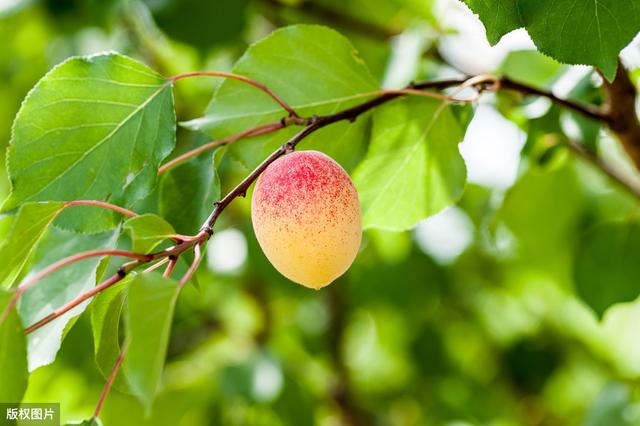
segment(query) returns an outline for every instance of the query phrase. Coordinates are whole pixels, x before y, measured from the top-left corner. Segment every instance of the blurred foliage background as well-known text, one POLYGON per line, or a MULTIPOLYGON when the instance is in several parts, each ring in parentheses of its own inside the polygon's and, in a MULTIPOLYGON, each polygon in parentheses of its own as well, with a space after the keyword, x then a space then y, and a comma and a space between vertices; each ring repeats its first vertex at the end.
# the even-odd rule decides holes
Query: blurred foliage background
MULTIPOLYGON (((614 426, 640 424, 640 300, 615 305, 600 319, 575 295, 573 262, 587 231, 604 222, 638 220, 638 201, 590 165, 572 155, 560 141, 570 136, 596 148, 633 179, 637 177, 615 141, 596 124, 541 101, 504 93, 482 97, 461 149, 467 163, 469 182, 461 202, 405 233, 367 232, 357 261, 346 275, 320 293, 287 282, 271 266, 260 251, 250 225, 249 200, 238 200, 225 212, 198 275, 200 290, 188 285, 178 302, 162 391, 149 418, 134 398, 112 391, 101 416, 105 425, 422 425, 477 426, 554 425, 614 426)), ((14 116, 28 90, 54 65, 70 56, 113 50, 135 57, 165 75, 201 69, 228 70, 249 44, 280 26, 302 22, 326 24, 350 38, 383 86, 396 87, 415 80, 494 71, 584 101, 600 103, 599 77, 588 67, 562 65, 536 52, 523 29, 512 33, 491 49, 481 24, 461 2, 428 0, 0 0, 0 143, 4 154, 14 116)), ((94 362, 91 329, 85 314, 68 335, 56 362, 32 373, 25 402, 61 402, 63 421, 87 418, 92 412, 104 382, 94 362)), ((217 82, 193 79, 175 86, 178 119, 184 121, 201 115, 217 82)), ((225 192, 248 172, 229 155, 219 167, 225 192)), ((640 65, 638 42, 623 51, 624 62, 634 70, 640 65)), ((182 128, 178 134, 178 146, 185 150, 201 137, 182 128)), ((5 170, 0 167, 0 199, 9 194, 5 170)), ((607 282, 594 268, 594 279, 607 282)), ((0 220, 0 235, 7 231, 0 220)))

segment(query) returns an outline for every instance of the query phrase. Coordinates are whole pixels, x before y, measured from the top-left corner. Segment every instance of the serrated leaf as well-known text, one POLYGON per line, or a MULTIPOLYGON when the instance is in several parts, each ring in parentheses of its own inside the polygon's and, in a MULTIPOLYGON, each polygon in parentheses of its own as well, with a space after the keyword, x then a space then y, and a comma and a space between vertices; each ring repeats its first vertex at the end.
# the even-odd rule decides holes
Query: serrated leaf
POLYGON ((561 62, 592 65, 600 68, 608 79, 612 80, 615 75, 619 53, 633 38, 640 30, 640 6, 636 0, 604 0, 581 2, 570 0, 518 0, 519 9, 524 23, 536 46, 540 51, 553 57, 561 62))
POLYGON ((618 222, 598 225, 583 235, 575 261, 574 274, 576 289, 581 298, 601 317, 608 307, 616 303, 632 301, 640 295, 640 286, 637 279, 640 274, 640 264, 637 260, 637 254, 640 249, 640 222, 618 222))
POLYGON ((221 193, 221 185, 219 177, 216 171, 218 158, 223 151, 217 149, 213 155, 213 161, 211 156, 202 155, 183 164, 169 171, 163 177, 160 184, 160 214, 173 224, 178 232, 182 234, 191 235, 196 233, 212 209, 214 202, 220 199, 221 193))
MULTIPOLYGON (((26 339, 19 316, 14 308, 2 323, 0 323, 0 384, 0 401, 5 402, 20 402, 26 390, 28 378, 27 363, 26 339)), ((0 313, 4 311, 13 294, 0 290, 0 313)))
POLYGON ((132 392, 142 403, 149 410, 158 391, 166 356, 175 303, 178 294, 177 282, 163 277, 155 272, 150 274, 139 274, 133 277, 130 284, 126 307, 126 334, 129 341, 129 347, 123 363, 123 367, 127 381, 132 392))
POLYGON ((49 225, 64 207, 63 203, 27 203, 18 210, 7 235, 0 245, 0 280, 0 288, 5 288, 11 285, 22 270, 49 225))
MULTIPOLYGON (((377 90, 377 84, 364 63, 348 40, 335 31, 325 27, 309 25, 298 25, 279 29, 250 47, 233 68, 233 72, 250 77, 266 85, 281 97, 301 115, 308 116, 332 113, 364 101, 377 90)), ((190 128, 204 131, 214 139, 231 135, 260 124, 277 121, 288 114, 272 99, 255 88, 234 80, 225 80, 218 88, 204 117, 187 123, 190 128)), ((366 130, 365 120, 359 120, 354 126, 349 123, 337 123, 313 134, 307 138, 301 148, 331 152, 333 158, 348 169, 355 165, 354 152, 365 141, 363 134, 366 130)), ((233 144, 229 150, 248 167, 253 168, 269 154, 300 129, 294 126, 275 133, 252 138, 233 144)))
POLYGON ((636 0, 601 0, 590 2, 582 2, 571 0, 498 0, 494 1, 476 0, 463 0, 480 18, 485 26, 489 41, 494 45, 505 34, 516 28, 525 27, 539 51, 561 62, 572 64, 586 64, 600 68, 609 81, 615 77, 619 52, 631 42, 640 29, 640 6, 636 0))
POLYGON ((123 228, 130 234, 132 242, 132 251, 139 253, 149 253, 159 244, 172 236, 175 232, 171 224, 159 216, 152 214, 143 214, 129 219, 124 223, 123 228))
MULTIPOLYGON (((130 278, 128 277, 123 281, 101 293, 94 299, 91 305, 91 323, 94 340, 94 353, 97 366, 105 378, 108 377, 111 371, 122 351, 120 343, 120 322, 123 312, 127 294, 130 278)), ((128 386, 122 374, 118 374, 114 383, 114 387, 124 392, 128 391, 128 386)))
POLYGON ((409 229, 423 219, 436 213, 453 203, 461 196, 466 181, 466 168, 458 149, 458 144, 464 137, 464 130, 449 106, 439 100, 414 97, 396 100, 375 110, 371 145, 367 155, 354 174, 354 181, 359 193, 363 212, 363 228, 380 228, 399 231, 409 229))
MULTIPOLYGON (((80 294, 94 287, 96 283, 96 272, 101 258, 96 257, 69 265, 45 277, 24 293, 19 304, 19 312, 23 322, 27 326, 33 324, 73 299, 80 294)), ((90 235, 81 235, 53 227, 46 234, 35 255, 35 263, 30 274, 35 273, 63 258, 88 250, 114 248, 119 230, 90 235)), ((86 301, 28 336, 29 371, 54 361, 70 321, 82 313, 90 301, 86 301)))
POLYGON ((523 26, 519 14, 517 0, 463 0, 474 13, 478 14, 485 27, 487 38, 493 46, 506 34, 523 26))
MULTIPOLYGON (((26 98, 14 122, 13 133, 8 153, 8 167, 12 188, 11 195, 3 206, 3 210, 10 210, 28 201, 66 201, 76 199, 117 200, 125 206, 147 194, 155 182, 157 170, 160 163, 173 149, 175 142, 175 118, 171 86, 166 79, 137 61, 114 53, 85 57, 74 57, 57 66, 38 82, 26 98)), ((66 223, 73 228, 80 225, 66 223)), ((83 223, 83 230, 91 226, 83 223)))

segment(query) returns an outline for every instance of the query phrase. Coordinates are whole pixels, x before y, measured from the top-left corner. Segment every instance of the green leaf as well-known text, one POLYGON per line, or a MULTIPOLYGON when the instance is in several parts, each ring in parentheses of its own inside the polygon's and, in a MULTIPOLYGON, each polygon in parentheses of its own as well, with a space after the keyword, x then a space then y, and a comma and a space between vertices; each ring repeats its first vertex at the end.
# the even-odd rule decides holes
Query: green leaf
POLYGON ((630 426, 637 425, 640 417, 637 413, 637 410, 633 410, 633 404, 628 387, 621 383, 611 383, 604 388, 588 411, 583 426, 630 426))
POLYGON ((128 219, 122 227, 130 234, 132 241, 132 251, 140 253, 149 253, 159 244, 176 233, 173 228, 165 219, 153 214, 146 214, 128 219))
MULTIPOLYGON (((91 305, 91 323, 94 340, 94 351, 96 363, 99 369, 105 378, 109 376, 122 350, 120 343, 120 323, 127 295, 130 278, 126 277, 123 281, 101 293, 94 299, 91 305)), ((114 387, 122 391, 128 391, 128 386, 122 374, 118 374, 114 383, 114 387)))
POLYGON ((2 209, 10 210, 27 201, 64 201, 76 199, 117 200, 127 205, 147 194, 154 185, 159 164, 171 151, 175 144, 175 118, 171 86, 166 79, 140 63, 124 56, 111 53, 86 57, 74 57, 57 66, 38 82, 26 98, 14 122, 12 139, 8 152, 8 169, 13 191, 2 209))
MULTIPOLYGON (((26 340, 23 328, 18 315, 14 308, 2 323, 0 323, 0 384, 0 401, 5 402, 20 402, 26 390, 28 378, 26 340)), ((0 313, 3 313, 13 294, 0 290, 0 313)))
POLYGON ((516 258, 533 268, 552 274, 565 281, 571 276, 571 258, 575 244, 575 237, 585 205, 584 195, 572 163, 564 160, 559 166, 548 168, 552 163, 543 168, 531 166, 505 195, 503 203, 495 218, 496 222, 505 227, 508 233, 501 234, 512 236, 516 258))
POLYGON ((561 62, 592 65, 600 68, 609 81, 615 77, 618 55, 640 30, 640 6, 636 0, 603 0, 580 2, 572 0, 517 0, 521 15, 528 32, 539 50, 544 53, 553 57, 561 62))
POLYGON ((603 0, 584 2, 572 0, 462 0, 480 17, 487 31, 487 37, 491 44, 496 44, 503 35, 517 28, 525 27, 539 51, 561 62, 572 64, 585 64, 600 68, 609 81, 615 77, 619 53, 627 45, 640 30, 640 6, 636 0, 603 0))
POLYGON ((241 37, 245 22, 247 13, 248 0, 176 0, 159 2, 151 0, 145 0, 151 9, 159 27, 171 37, 203 49, 213 46, 232 42, 241 37))
POLYGON ((126 357, 123 363, 123 368, 132 392, 143 404, 149 410, 158 391, 166 356, 175 303, 178 293, 177 282, 163 277, 155 272, 150 274, 138 274, 132 278, 129 290, 126 311, 126 334, 130 342, 126 357))
POLYGON ((640 222, 619 222, 598 225, 583 235, 575 261, 574 274, 576 289, 581 298, 601 317, 607 308, 616 303, 632 301, 640 295, 640 287, 638 280, 640 273, 640 264, 637 260, 637 254, 640 249, 640 222))
POLYGON ((457 144, 463 140, 465 130, 461 125, 450 107, 439 100, 415 97, 393 101, 376 109, 373 120, 372 142, 366 157, 354 173, 354 180, 359 192, 363 213, 363 228, 380 228, 399 231, 409 229, 422 220, 453 204, 461 195, 466 181, 466 169, 457 144))
POLYGON ((474 13, 478 14, 486 29, 487 38, 493 46, 506 34, 523 26, 519 14, 517 0, 463 0, 474 13))
POLYGON ((221 186, 219 177, 217 173, 217 160, 224 150, 216 150, 213 155, 213 162, 211 156, 201 155, 169 171, 163 177, 160 184, 160 214, 175 226, 176 230, 182 234, 191 235, 196 233, 212 209, 214 202, 220 199, 221 193, 221 186))
POLYGON ((10 230, 0 245, 0 280, 0 288, 10 286, 22 270, 49 225, 64 207, 63 203, 28 203, 21 207, 13 220, 10 230))
MULTIPOLYGON (((281 97, 301 115, 307 116, 332 113, 365 101, 377 88, 377 84, 364 63, 348 40, 333 30, 321 26, 297 25, 276 30, 268 36, 250 47, 234 66, 233 72, 250 77, 266 85, 281 97)), ((249 85, 233 80, 225 80, 218 88, 204 117, 184 124, 190 128, 204 131, 213 138, 220 138, 234 134, 260 124, 278 121, 287 114, 274 100, 264 93, 249 85)), ((353 124, 340 122, 325 128, 306 139, 302 147, 306 149, 316 149, 329 153, 348 170, 356 164, 358 152, 365 141, 366 120, 359 120, 353 124)), ((275 133, 248 139, 232 145, 230 151, 249 168, 253 168, 269 154, 300 129, 293 126, 275 133)))
POLYGON ((507 76, 517 81, 537 87, 549 88, 552 84, 559 76, 561 71, 567 67, 535 50, 520 50, 510 52, 499 67, 498 72, 507 76))
MULTIPOLYGON (((45 317, 54 310, 64 305, 80 294, 94 287, 96 283, 96 271, 101 259, 97 257, 78 262, 65 267, 45 277, 24 293, 19 304, 19 312, 24 324, 30 325, 45 317)), ((119 230, 94 235, 81 235, 53 227, 47 232, 35 255, 35 264, 30 274, 35 273, 63 258, 88 250, 114 248, 119 230)), ((64 333, 70 321, 82 313, 90 302, 86 301, 28 336, 29 367, 30 371, 54 361, 62 342, 64 333)))

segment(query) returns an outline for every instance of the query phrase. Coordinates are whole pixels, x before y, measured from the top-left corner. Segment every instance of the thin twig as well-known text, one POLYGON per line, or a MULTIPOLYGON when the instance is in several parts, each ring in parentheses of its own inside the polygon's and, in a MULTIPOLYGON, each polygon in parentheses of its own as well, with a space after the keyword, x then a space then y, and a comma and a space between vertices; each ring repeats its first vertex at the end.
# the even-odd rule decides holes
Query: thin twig
POLYGON ((110 390, 112 387, 119 370, 123 362, 125 356, 128 349, 128 342, 125 342, 121 352, 110 374, 101 394, 98 402, 94 412, 93 418, 97 418, 105 402, 110 390))
POLYGON ((121 214, 128 217, 137 217, 138 214, 130 210, 110 203, 94 200, 76 200, 65 203, 65 207, 78 206, 94 206, 103 208, 111 210, 121 214))
POLYGON ((176 257, 172 258, 170 258, 169 263, 166 268, 163 274, 164 277, 166 278, 170 277, 178 261, 178 258, 176 257))
POLYGON ((185 274, 181 279, 179 283, 179 287, 182 288, 189 280, 193 275, 197 269, 201 260, 202 256, 201 251, 201 243, 199 243, 194 246, 194 260, 185 274))
POLYGON ((115 274, 102 283, 77 297, 63 306, 55 310, 50 314, 25 329, 25 334, 29 334, 35 331, 79 305, 83 302, 91 298, 95 295, 121 281, 124 277, 123 275, 115 274))
POLYGON ((167 257, 168 258, 163 258, 163 259, 159 261, 147 268, 143 270, 143 273, 148 273, 153 271, 159 268, 171 260, 167 257))
POLYGON ((265 85, 257 81, 242 75, 224 72, 212 71, 195 71, 193 72, 189 72, 176 75, 170 78, 171 83, 187 78, 202 76, 219 77, 236 80, 253 86, 263 91, 273 99, 293 117, 298 117, 298 115, 294 109, 290 106, 278 95, 265 85))
POLYGON ((265 134, 276 131, 286 126, 282 121, 260 125, 228 137, 219 140, 215 140, 198 147, 179 156, 166 163, 159 168, 158 173, 159 175, 194 157, 201 153, 211 149, 233 143, 241 139, 265 134))
POLYGON ((60 260, 50 265, 37 273, 31 278, 19 285, 9 302, 0 316, 0 325, 5 320, 9 313, 17 304, 20 298, 26 291, 45 277, 53 273, 62 268, 82 260, 90 258, 108 256, 115 256, 132 258, 141 261, 146 261, 150 255, 141 254, 123 250, 93 250, 70 256, 60 260))
POLYGON ((572 100, 561 98, 548 91, 543 90, 521 83, 515 81, 507 77, 502 77, 500 80, 500 84, 501 88, 516 91, 526 95, 533 95, 547 98, 557 104, 593 119, 607 123, 608 122, 608 118, 607 114, 598 108, 591 105, 580 103, 572 100))
MULTIPOLYGON (((44 326, 97 294, 107 289, 123 279, 133 270, 142 265, 150 262, 154 260, 160 260, 174 256, 178 256, 195 245, 200 244, 207 240, 211 235, 205 232, 200 232, 194 240, 181 243, 161 251, 147 255, 150 259, 137 260, 124 264, 119 268, 118 272, 97 286, 78 296, 34 324, 25 329, 25 333, 29 334, 44 326)), ((151 267, 154 269, 160 265, 156 264, 151 267)))

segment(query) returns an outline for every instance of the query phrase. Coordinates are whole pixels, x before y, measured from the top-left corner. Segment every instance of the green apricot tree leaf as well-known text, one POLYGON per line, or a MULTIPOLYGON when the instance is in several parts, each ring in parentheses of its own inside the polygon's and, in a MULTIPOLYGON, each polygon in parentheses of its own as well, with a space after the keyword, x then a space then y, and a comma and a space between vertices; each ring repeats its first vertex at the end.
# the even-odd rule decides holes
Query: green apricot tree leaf
MULTIPOLYGON (((47 276, 25 292, 19 302, 19 312, 25 326, 31 325, 45 317, 55 310, 96 285, 96 272, 101 258, 95 257, 69 265, 47 276)), ((75 234, 70 231, 52 227, 47 232, 35 255, 35 263, 28 277, 61 259, 84 251, 114 248, 119 230, 89 235, 75 234)), ((69 323, 84 311, 90 301, 86 301, 32 333, 28 337, 29 369, 30 371, 54 361, 69 323)))
POLYGON ((541 52, 561 62, 573 64, 585 64, 598 67, 610 81, 615 75, 619 53, 633 38, 640 30, 640 4, 635 0, 602 0, 581 2, 572 0, 499 0, 495 1, 477 0, 463 0, 478 15, 486 27, 488 40, 494 45, 507 32, 520 27, 525 27, 536 46, 541 52))
POLYGON ((174 307, 178 293, 177 282, 163 277, 156 273, 136 275, 132 278, 128 293, 126 308, 126 335, 129 340, 129 347, 123 363, 124 372, 131 391, 143 404, 149 410, 158 391, 165 361, 173 315, 174 307))
POLYGON ((204 50, 216 45, 228 44, 241 37, 247 17, 248 0, 219 0, 213 1, 191 0, 173 0, 160 2, 152 0, 144 0, 148 4, 159 27, 172 38, 188 43, 204 50))
POLYGON ((149 253, 159 244, 175 234, 173 227, 165 219, 153 214, 143 214, 129 219, 124 223, 123 228, 130 234, 132 241, 132 251, 139 253, 149 253))
MULTIPOLYGON (((120 324, 127 295, 130 277, 127 277, 119 283, 96 296, 93 301, 90 308, 92 329, 94 340, 94 353, 97 366, 105 378, 110 374, 122 350, 120 342, 120 324)), ((128 391, 128 387, 122 374, 118 374, 114 383, 114 387, 122 391, 128 391)))
MULTIPOLYGON (((249 77, 266 85, 303 116, 320 115, 332 113, 364 101, 378 89, 376 82, 363 61, 347 39, 335 31, 325 27, 310 25, 297 25, 276 30, 268 36, 249 47, 233 68, 233 72, 249 77)), ((261 124, 276 122, 288 114, 270 97, 256 88, 235 80, 225 80, 218 88, 204 117, 185 123, 187 127, 203 131, 213 138, 222 138, 261 124)), ((325 152, 332 151, 331 155, 348 169, 355 164, 358 147, 367 141, 364 137, 366 120, 359 120, 355 125, 348 123, 337 123, 313 134, 306 140, 301 148, 318 149, 325 152)), ((270 153, 300 129, 293 126, 274 133, 248 139, 231 145, 231 152, 249 168, 255 167, 270 153)))
POLYGON ((627 45, 640 30, 640 4, 635 0, 602 0, 582 2, 571 0, 518 0, 519 9, 524 23, 536 46, 540 51, 553 57, 561 62, 592 65, 600 68, 609 80, 614 79, 619 52, 627 45))
POLYGON ((637 254, 640 249, 640 222, 616 222, 598 225, 584 234, 579 244, 574 267, 574 276, 577 292, 586 303, 601 317, 608 307, 614 304, 635 300, 640 294, 640 284, 638 280, 640 273, 640 264, 637 260, 637 254))
POLYGON ((0 244, 0 279, 0 288, 5 288, 11 285, 19 274, 30 257, 48 226, 64 207, 63 203, 54 202, 52 203, 28 203, 20 207, 15 216, 8 234, 0 244))
POLYGON ((486 29, 487 38, 493 46, 506 34, 523 26, 519 14, 517 0, 463 0, 474 13, 478 14, 486 29))
MULTIPOLYGON (((26 339, 19 316, 14 308, 2 323, 0 323, 0 384, 0 401, 5 402, 20 402, 26 390, 28 378, 27 363, 26 339)), ((3 313, 12 296, 12 294, 0 289, 0 313, 3 313)))
POLYGON ((380 228, 397 231, 410 229, 420 221, 436 213, 455 202, 461 196, 466 180, 466 169, 457 144, 463 140, 465 130, 450 107, 438 100, 414 97, 396 100, 376 109, 373 119, 372 141, 367 155, 354 174, 354 181, 359 193, 362 207, 364 228, 380 228))
POLYGON ((14 121, 7 163, 12 189, 10 196, 3 206, 3 211, 11 210, 28 201, 65 201, 77 199, 116 200, 126 206, 148 194, 155 181, 159 164, 171 151, 175 144, 175 117, 171 84, 163 77, 137 61, 114 53, 85 57, 74 57, 55 67, 36 84, 24 101, 14 121))
POLYGON ((162 177, 160 185, 160 214, 175 226, 176 230, 182 234, 191 235, 196 233, 213 208, 213 203, 221 198, 221 183, 216 169, 223 150, 216 150, 213 155, 213 161, 211 156, 201 155, 169 171, 162 177))

